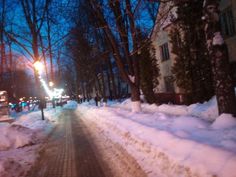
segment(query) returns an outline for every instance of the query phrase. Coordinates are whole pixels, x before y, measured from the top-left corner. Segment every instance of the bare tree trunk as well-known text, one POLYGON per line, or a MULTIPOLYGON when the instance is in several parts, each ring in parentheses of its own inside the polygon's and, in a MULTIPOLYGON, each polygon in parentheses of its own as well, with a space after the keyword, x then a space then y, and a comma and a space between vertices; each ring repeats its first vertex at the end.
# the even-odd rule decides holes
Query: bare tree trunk
POLYGON ((80 82, 80 85, 79 85, 81 89, 82 93, 82 102, 86 101, 84 100, 86 96, 85 94, 84 85, 83 87, 83 82, 80 82))
MULTIPOLYGON (((40 32, 42 26, 45 18, 45 12, 46 12, 51 1, 52 0, 45 0, 45 2, 42 13, 40 18, 36 17, 38 16, 39 9, 37 9, 37 5, 35 0, 27 1, 29 0, 20 0, 21 5, 24 13, 24 16, 25 18, 31 34, 32 39, 32 43, 33 57, 34 62, 40 60, 39 56, 38 39, 40 32)), ((35 80, 37 85, 39 85, 39 82, 36 71, 34 69, 35 80)))
POLYGON ((0 81, 3 81, 3 77, 5 70, 6 61, 5 46, 4 41, 5 40, 1 39, 1 68, 0 72, 1 76, 1 80, 0 81))
POLYGON ((48 36, 47 34, 48 40, 49 55, 50 61, 50 80, 53 81, 54 81, 54 76, 53 61, 52 47, 51 44, 51 29, 49 16, 49 12, 47 9, 47 32, 48 36))
POLYGON ((102 94, 104 95, 102 95, 105 100, 106 98, 106 84, 105 83, 103 69, 101 65, 101 75, 102 89, 102 94))
POLYGON ((13 61, 12 48, 11 41, 9 44, 9 66, 11 74, 11 78, 12 77, 13 69, 13 61))
MULTIPOLYGON (((132 12, 131 8, 131 4, 130 0, 125 0, 126 2, 126 10, 128 14, 129 20, 132 39, 133 48, 134 52, 134 56, 132 57, 134 72, 134 80, 132 85, 131 86, 131 97, 132 101, 136 102, 140 102, 140 89, 139 91, 140 83, 139 65, 139 51, 138 53, 139 48, 138 44, 137 31, 134 18, 134 14, 132 12), (132 93, 133 92, 135 93, 132 93)), ((136 109, 140 109, 141 111, 141 106, 136 103, 135 104, 136 109)), ((135 112, 137 111, 139 110, 135 110, 135 112)))
POLYGON ((107 82, 109 94, 109 99, 112 99, 113 98, 111 86, 111 82, 110 84, 111 80, 110 75, 108 69, 106 72, 107 80, 107 82))
POLYGON ((61 63, 60 65, 61 59, 60 61, 61 56, 61 52, 59 49, 57 57, 57 71, 58 69, 57 81, 55 82, 59 83, 61 78, 61 65, 60 67, 61 63))
POLYGON ((9 47, 8 45, 9 49, 9 64, 10 78, 10 86, 13 97, 15 94, 14 84, 13 79, 13 62, 12 49, 11 42, 9 42, 9 47))
POLYGON ((47 81, 49 81, 48 72, 47 65, 46 56, 43 43, 42 36, 43 35, 39 35, 41 48, 42 52, 44 65, 45 67, 46 77, 47 81))
POLYGON ((87 94, 86 87, 85 86, 83 82, 82 81, 82 86, 83 98, 83 102, 85 102, 87 97, 86 98, 87 94))
POLYGON ((140 92, 139 87, 133 86, 131 86, 131 98, 133 98, 132 103, 132 112, 140 112, 140 105, 141 107, 140 102, 140 92))
POLYGON ((102 88, 101 87, 103 86, 101 86, 99 77, 96 75, 95 76, 95 83, 96 81, 95 86, 97 86, 97 89, 95 90, 99 90, 98 91, 102 97, 103 95, 102 88), (97 83, 97 84, 96 85, 96 83, 97 83))
POLYGON ((113 98, 115 98, 116 100, 117 96, 117 89, 115 81, 114 73, 112 68, 112 64, 111 63, 110 58, 107 58, 107 61, 110 74, 112 83, 112 94, 113 98))
POLYGON ((219 4, 220 0, 205 0, 204 5, 204 18, 206 24, 205 27, 205 31, 207 43, 209 54, 211 58, 212 67, 214 82, 215 91, 217 99, 219 114, 226 113, 236 115, 236 102, 233 84, 233 80, 230 74, 230 68, 228 54, 227 47, 225 43, 220 30, 219 12, 219 4))
POLYGON ((4 0, 1 1, 2 6, 2 10, 0 22, 0 52, 1 56, 0 60, 1 58, 0 74, 0 83, 1 81, 0 85, 2 83, 3 79, 4 67, 6 58, 5 53, 4 37, 3 32, 4 34, 5 20, 5 9, 6 1, 4 0))
POLYGON ((91 93, 90 95, 91 90, 91 86, 90 88, 89 84, 86 84, 86 93, 87 97, 86 95, 88 102, 91 98, 91 93))
POLYGON ((133 76, 134 74, 134 72, 132 64, 133 64, 131 58, 129 56, 129 42, 126 41, 130 40, 128 38, 128 26, 124 24, 127 23, 127 17, 122 18, 122 13, 120 8, 120 4, 121 5, 119 1, 115 1, 115 2, 110 1, 109 5, 114 13, 116 19, 116 23, 118 30, 120 38, 122 42, 121 44, 124 51, 124 55, 126 59, 127 63, 129 66, 129 74, 133 76), (127 28, 125 27, 127 26, 127 28))

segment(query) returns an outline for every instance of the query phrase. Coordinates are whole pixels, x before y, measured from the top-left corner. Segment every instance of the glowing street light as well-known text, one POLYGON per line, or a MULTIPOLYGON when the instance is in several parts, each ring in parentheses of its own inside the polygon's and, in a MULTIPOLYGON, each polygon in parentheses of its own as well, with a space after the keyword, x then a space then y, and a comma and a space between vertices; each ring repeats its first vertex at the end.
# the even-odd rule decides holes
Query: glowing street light
POLYGON ((36 61, 36 63, 35 61, 33 65, 36 70, 39 74, 42 73, 43 69, 44 68, 42 63, 40 61, 36 61))
POLYGON ((54 84, 51 80, 49 83, 50 88, 51 87, 55 86, 54 85, 54 84))
MULTIPOLYGON (((33 65, 36 71, 37 78, 38 76, 40 80, 42 80, 40 75, 41 75, 42 72, 44 68, 42 63, 39 61, 35 61, 33 65)), ((43 97, 42 91, 40 90, 39 94, 40 93, 39 97, 40 97, 39 107, 41 111, 42 116, 42 120, 44 120, 44 113, 43 109, 44 109, 46 103, 44 98, 43 97)))

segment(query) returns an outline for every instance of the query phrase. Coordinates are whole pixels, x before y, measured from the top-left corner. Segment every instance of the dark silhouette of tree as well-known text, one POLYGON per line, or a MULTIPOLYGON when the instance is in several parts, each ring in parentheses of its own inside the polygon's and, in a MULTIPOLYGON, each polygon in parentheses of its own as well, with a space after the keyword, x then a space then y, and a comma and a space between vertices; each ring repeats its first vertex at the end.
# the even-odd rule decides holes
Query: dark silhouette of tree
POLYGON ((129 86, 131 90, 131 99, 134 104, 133 111, 141 111, 140 102, 140 81, 139 62, 140 58, 141 42, 138 38, 139 33, 138 29, 143 29, 139 25, 138 21, 141 19, 140 9, 142 6, 142 2, 140 1, 131 2, 130 0, 120 1, 110 0, 106 2, 99 1, 93 0, 89 0, 91 8, 91 12, 96 20, 97 22, 97 27, 103 31, 106 36, 107 42, 111 45, 112 53, 114 58, 120 74, 122 78, 129 86), (108 17, 108 13, 110 14, 108 17))
POLYGON ((228 53, 227 48, 221 33, 219 17, 220 12, 219 9, 219 0, 205 0, 203 5, 203 9, 205 25, 205 32, 208 51, 211 59, 212 69, 214 81, 214 87, 217 99, 218 104, 219 114, 225 113, 229 113, 235 115, 236 115, 236 102, 233 84, 233 80, 230 74, 230 70, 228 53))
POLYGON ((172 47, 172 53, 175 54, 174 64, 172 68, 172 73, 174 74, 176 83, 179 87, 183 89, 188 96, 188 103, 202 102, 210 99, 214 94, 213 84, 210 59, 207 53, 207 47, 206 49, 204 30, 203 31, 202 10, 203 0, 195 1, 185 1, 180 3, 178 0, 174 2, 177 8, 177 19, 174 20, 172 26, 172 30, 170 35, 172 47))
POLYGON ((155 56, 155 50, 151 41, 148 37, 146 40, 143 40, 142 45, 140 56, 141 56, 140 61, 140 81, 141 89, 144 95, 147 102, 151 104, 153 103, 157 103, 158 101, 155 95, 154 90, 157 86, 159 83, 158 79, 160 75, 159 67, 155 56))

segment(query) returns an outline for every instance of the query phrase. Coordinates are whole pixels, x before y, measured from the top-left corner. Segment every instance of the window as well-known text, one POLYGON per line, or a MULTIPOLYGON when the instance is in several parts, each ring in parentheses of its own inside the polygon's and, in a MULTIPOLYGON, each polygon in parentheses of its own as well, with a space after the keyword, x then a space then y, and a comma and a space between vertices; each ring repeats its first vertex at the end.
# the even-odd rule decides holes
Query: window
POLYGON ((161 47, 160 45, 160 49, 161 57, 162 61, 167 60, 170 58, 169 54, 168 43, 163 44, 161 47))
POLYGON ((225 37, 229 37, 235 35, 235 31, 234 20, 232 10, 231 8, 226 8, 228 9, 223 10, 221 14, 221 24, 222 32, 224 36, 225 37))
POLYGON ((166 91, 166 92, 170 92, 173 93, 174 91, 174 81, 173 83, 174 80, 172 76, 167 76, 163 78, 165 79, 164 80, 166 91))

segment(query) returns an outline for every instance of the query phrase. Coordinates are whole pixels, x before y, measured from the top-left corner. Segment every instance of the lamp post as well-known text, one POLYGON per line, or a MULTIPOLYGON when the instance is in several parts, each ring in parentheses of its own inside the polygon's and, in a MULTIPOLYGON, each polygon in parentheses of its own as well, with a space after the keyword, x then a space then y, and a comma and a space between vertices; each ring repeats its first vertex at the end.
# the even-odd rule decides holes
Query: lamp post
MULTIPOLYGON (((53 94, 52 99, 52 104, 53 108, 57 107, 55 105, 55 96, 53 94)), ((55 84, 51 81, 49 82, 49 86, 52 88, 54 85, 55 84)))
POLYGON ((40 89, 39 92, 39 100, 40 98, 39 107, 41 111, 42 119, 43 121, 44 119, 44 112, 43 110, 45 106, 45 98, 44 98, 40 87, 39 80, 41 76, 40 76, 43 70, 43 66, 41 62, 39 61, 35 61, 33 65, 36 71, 36 75, 37 79, 36 80, 36 84, 39 88, 40 89))

